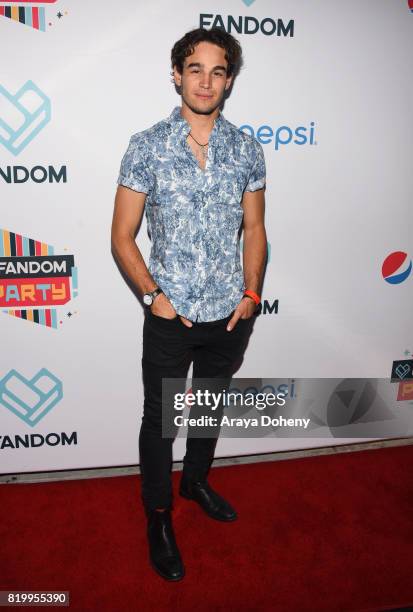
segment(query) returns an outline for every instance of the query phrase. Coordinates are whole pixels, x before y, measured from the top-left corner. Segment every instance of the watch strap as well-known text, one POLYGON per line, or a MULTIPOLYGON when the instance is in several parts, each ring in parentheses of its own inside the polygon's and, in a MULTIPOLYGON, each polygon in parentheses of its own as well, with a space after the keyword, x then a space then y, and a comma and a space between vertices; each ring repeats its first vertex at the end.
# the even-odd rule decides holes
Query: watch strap
POLYGON ((151 295, 153 299, 158 295, 161 293, 163 293, 163 290, 159 287, 157 287, 154 291, 150 292, 150 296, 151 295))

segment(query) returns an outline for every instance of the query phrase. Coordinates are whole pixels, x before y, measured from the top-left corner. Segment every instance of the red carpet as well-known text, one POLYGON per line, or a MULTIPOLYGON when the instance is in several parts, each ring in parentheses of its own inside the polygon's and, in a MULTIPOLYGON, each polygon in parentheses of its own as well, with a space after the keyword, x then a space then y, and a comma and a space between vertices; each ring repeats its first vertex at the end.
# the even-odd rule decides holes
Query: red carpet
MULTIPOLYGON (((239 512, 239 520, 228 524, 209 519, 195 503, 175 496, 174 525, 187 573, 182 581, 168 584, 148 566, 143 511, 141 507, 138 476, 38 484, 0 485, 0 590, 70 590, 70 610, 95 611, 163 610, 230 611, 374 611, 413 606, 413 446, 401 447, 212 469, 208 481, 231 502, 239 512)), ((176 492, 180 472, 173 475, 176 492)))

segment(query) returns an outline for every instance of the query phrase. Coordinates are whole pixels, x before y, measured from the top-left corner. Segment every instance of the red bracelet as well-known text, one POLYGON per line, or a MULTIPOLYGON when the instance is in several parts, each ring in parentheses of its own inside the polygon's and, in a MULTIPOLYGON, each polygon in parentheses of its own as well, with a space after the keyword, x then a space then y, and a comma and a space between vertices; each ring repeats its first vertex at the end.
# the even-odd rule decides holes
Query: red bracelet
POLYGON ((259 304, 261 300, 260 296, 256 295, 258 294, 250 290, 245 290, 244 292, 244 296, 247 296, 253 299, 257 306, 259 304))

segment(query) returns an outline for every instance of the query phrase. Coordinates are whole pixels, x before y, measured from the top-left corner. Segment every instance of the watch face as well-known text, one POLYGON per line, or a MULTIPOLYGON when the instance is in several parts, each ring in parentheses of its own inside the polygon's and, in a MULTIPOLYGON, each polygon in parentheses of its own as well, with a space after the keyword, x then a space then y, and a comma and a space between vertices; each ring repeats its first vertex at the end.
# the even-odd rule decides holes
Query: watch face
POLYGON ((143 298, 143 302, 147 305, 151 305, 153 301, 153 299, 151 295, 149 294, 144 294, 143 298))

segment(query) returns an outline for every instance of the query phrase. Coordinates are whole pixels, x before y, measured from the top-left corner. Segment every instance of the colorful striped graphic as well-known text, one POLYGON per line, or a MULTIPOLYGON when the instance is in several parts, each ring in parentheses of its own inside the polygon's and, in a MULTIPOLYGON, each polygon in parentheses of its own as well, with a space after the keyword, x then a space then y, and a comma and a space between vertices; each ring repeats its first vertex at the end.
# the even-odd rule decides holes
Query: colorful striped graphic
MULTIPOLYGON (((58 308, 24 308, 30 304, 30 289, 25 299, 22 285, 30 283, 39 283, 39 287, 45 288, 51 282, 55 293, 53 300, 56 304, 64 304, 71 299, 71 293, 70 280, 72 280, 72 297, 76 297, 78 293, 77 269, 73 264, 73 256, 55 256, 53 246, 4 229, 0 229, 0 258, 14 258, 54 256, 58 259, 67 258, 71 259, 70 276, 47 275, 51 278, 32 276, 29 280, 26 274, 15 275, 11 279, 0 277, 0 300, 5 306, 4 297, 12 284, 15 291, 20 292, 20 300, 15 308, 9 308, 3 309, 3 313, 51 328, 58 329, 58 308)), ((41 297, 36 297, 36 305, 50 304, 50 299, 41 291, 41 297)), ((18 260, 9 259, 11 262, 24 261, 24 259, 18 260)))
POLYGON ((77 272, 77 268, 75 267, 73 267, 71 271, 72 273, 72 283, 73 297, 76 297, 78 294, 77 287, 78 289, 77 272))
POLYGON ((57 309, 23 309, 17 310, 3 310, 3 312, 12 316, 23 319, 46 326, 52 328, 57 329, 57 309))
POLYGON ((42 4, 50 4, 55 2, 58 0, 36 0, 35 4, 36 6, 27 6, 28 3, 33 4, 33 0, 8 0, 8 4, 0 6, 0 15, 28 26, 39 31, 45 32, 46 28, 46 18, 45 7, 37 6, 42 4))
POLYGON ((0 231, 0 257, 16 257, 42 255, 54 255, 54 250, 53 246, 32 239, 4 229, 0 231))
POLYGON ((0 15, 10 19, 29 26, 37 30, 44 32, 46 29, 46 22, 45 7, 13 6, 7 5, 5 6, 0 6, 0 15))

